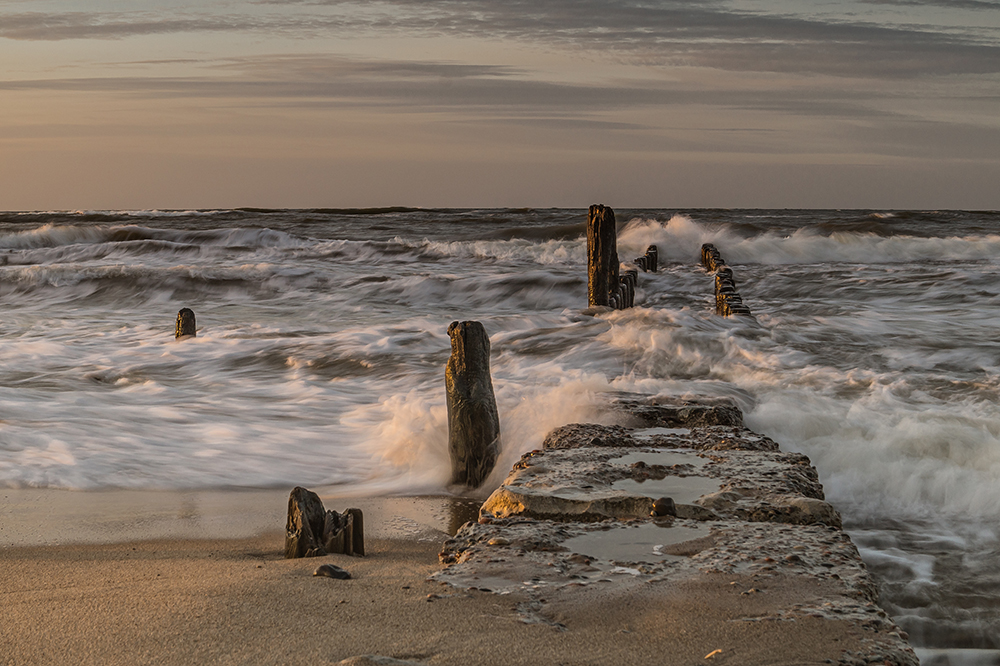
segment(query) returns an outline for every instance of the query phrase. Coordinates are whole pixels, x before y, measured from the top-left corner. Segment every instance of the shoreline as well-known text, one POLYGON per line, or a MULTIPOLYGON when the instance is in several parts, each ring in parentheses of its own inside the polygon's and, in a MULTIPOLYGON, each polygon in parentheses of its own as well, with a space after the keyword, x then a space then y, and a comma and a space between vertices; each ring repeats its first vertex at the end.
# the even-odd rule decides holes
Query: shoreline
MULTIPOLYGON (((165 490, 76 490, 27 488, 23 489, 0 489, 0 551, 29 547, 54 546, 124 545, 139 542, 175 540, 195 541, 245 539, 282 531, 287 514, 288 489, 165 490)), ((349 506, 361 508, 368 519, 367 534, 376 539, 401 539, 414 536, 448 538, 467 520, 475 520, 482 500, 450 495, 359 497, 335 493, 336 487, 318 487, 317 491, 328 506, 341 510, 349 506)))
POLYGON ((701 663, 723 636, 747 646, 744 660, 716 659, 711 663, 823 663, 814 655, 835 654, 841 641, 851 639, 847 627, 835 634, 821 630, 826 621, 809 617, 777 634, 765 623, 733 623, 733 611, 751 611, 762 603, 801 598, 803 590, 792 583, 753 598, 732 595, 731 581, 741 589, 752 581, 726 578, 727 594, 703 585, 676 588, 665 605, 645 594, 590 599, 558 609, 564 631, 544 622, 525 623, 520 616, 534 602, 529 594, 457 590, 428 578, 439 570, 437 541, 371 539, 368 543, 369 555, 362 559, 339 555, 293 560, 282 559, 280 533, 247 539, 197 541, 175 540, 114 544, 4 549, 8 565, 0 576, 4 607, 0 636, 2 664, 109 663, 332 664, 358 655, 377 654, 418 663, 461 666, 494 661, 527 664, 600 664, 701 663), (311 576, 315 567, 327 561, 347 569, 355 578, 343 581, 311 576))
POLYGON ((916 664, 916 656, 894 624, 877 605, 875 587, 835 510, 825 503, 815 471, 803 455, 782 453, 772 441, 744 428, 740 412, 725 400, 642 402, 620 398, 611 405, 630 426, 567 425, 552 431, 538 450, 526 454, 487 501, 448 496, 372 498, 344 497, 317 488, 327 508, 358 507, 365 512, 367 557, 339 555, 286 560, 283 551, 286 493, 278 490, 190 492, 3 490, 5 520, 19 506, 25 514, 2 533, 3 544, 20 533, 21 546, 0 548, 9 565, 0 574, 4 615, 0 631, 0 663, 211 663, 298 664, 335 663, 361 655, 379 655, 413 664, 468 666, 475 663, 586 664, 916 664), (648 482, 686 487, 667 523, 649 517, 648 482), (353 580, 335 580, 311 575, 324 562, 347 569, 353 580))

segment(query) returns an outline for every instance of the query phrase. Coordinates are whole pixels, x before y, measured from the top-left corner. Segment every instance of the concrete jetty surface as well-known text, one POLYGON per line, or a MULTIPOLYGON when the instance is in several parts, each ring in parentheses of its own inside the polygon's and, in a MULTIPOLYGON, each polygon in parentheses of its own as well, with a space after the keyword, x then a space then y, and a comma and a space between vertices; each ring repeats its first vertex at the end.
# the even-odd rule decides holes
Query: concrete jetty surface
POLYGON ((466 524, 444 546, 439 558, 446 567, 432 577, 454 588, 522 598, 516 610, 524 623, 548 625, 555 632, 598 631, 606 635, 631 634, 640 652, 654 645, 664 664, 715 663, 738 664, 883 664, 912 666, 919 663, 905 635, 878 604, 878 590, 849 536, 842 531, 839 513, 826 501, 815 469, 803 454, 781 452, 775 442, 744 427, 737 405, 718 399, 655 399, 621 396, 610 405, 623 425, 572 424, 557 429, 515 465, 502 485, 481 506, 479 522, 466 524), (654 501, 668 497, 666 515, 652 515, 654 501), (593 608, 606 609, 595 627, 593 608))

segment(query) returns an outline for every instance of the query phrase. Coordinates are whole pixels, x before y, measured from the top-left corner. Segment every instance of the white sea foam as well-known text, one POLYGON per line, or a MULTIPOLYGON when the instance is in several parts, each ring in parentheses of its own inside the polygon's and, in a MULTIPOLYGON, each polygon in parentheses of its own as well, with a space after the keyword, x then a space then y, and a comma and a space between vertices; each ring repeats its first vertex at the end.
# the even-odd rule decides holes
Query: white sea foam
MULTIPOLYGON (((753 396, 753 403, 745 403, 748 425, 775 438, 787 448, 806 451, 823 472, 828 495, 839 505, 853 505, 859 513, 913 517, 988 516, 1000 512, 1000 409, 993 400, 971 397, 957 402, 934 397, 915 389, 904 374, 818 365, 806 352, 774 344, 768 339, 749 339, 725 329, 700 328, 691 324, 649 326, 640 310, 613 315, 614 326, 604 335, 608 343, 624 351, 631 362, 631 373, 622 376, 615 385, 654 393, 706 388, 705 379, 721 382, 712 392, 731 393, 730 386, 753 396)), ((683 313, 673 313, 674 319, 687 319, 683 313)))
POLYGON ((641 256, 649 244, 657 244, 661 258, 686 263, 699 256, 702 243, 712 243, 721 249, 725 259, 733 264, 816 264, 837 262, 875 264, 929 261, 993 261, 1000 253, 1000 235, 925 238, 905 235, 881 236, 873 233, 843 232, 824 234, 808 229, 799 229, 787 234, 769 232, 745 238, 724 227, 714 228, 681 215, 675 215, 665 223, 654 220, 634 219, 624 226, 619 236, 619 255, 623 257, 641 256))
POLYGON ((572 265, 577 266, 586 264, 586 244, 578 240, 568 241, 552 240, 537 242, 520 239, 511 240, 447 242, 424 240, 420 247, 430 253, 445 257, 465 257, 506 261, 533 263, 544 265, 572 265))

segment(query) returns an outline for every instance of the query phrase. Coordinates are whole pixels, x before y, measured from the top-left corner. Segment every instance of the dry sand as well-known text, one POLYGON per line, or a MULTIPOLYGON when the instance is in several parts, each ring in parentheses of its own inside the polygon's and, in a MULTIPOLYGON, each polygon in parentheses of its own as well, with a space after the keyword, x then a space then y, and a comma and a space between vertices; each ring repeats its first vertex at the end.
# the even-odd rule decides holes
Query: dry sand
POLYGON ((423 539, 369 540, 367 558, 335 556, 303 560, 283 560, 281 533, 240 540, 164 540, 139 543, 8 548, 0 551, 0 664, 332 664, 355 655, 376 654, 431 664, 806 664, 838 659, 843 645, 851 642, 847 627, 833 631, 829 620, 786 622, 733 622, 735 618, 766 614, 773 608, 824 595, 822 584, 772 580, 767 594, 740 596, 752 581, 711 581, 659 590, 602 591, 600 585, 587 590, 571 605, 552 604, 552 617, 566 628, 522 621, 524 597, 457 590, 426 579, 441 568, 436 557, 441 543, 423 539), (311 576, 315 567, 327 561, 348 569, 355 578, 345 581, 311 576), (718 648, 723 652, 707 662, 705 656, 718 648))

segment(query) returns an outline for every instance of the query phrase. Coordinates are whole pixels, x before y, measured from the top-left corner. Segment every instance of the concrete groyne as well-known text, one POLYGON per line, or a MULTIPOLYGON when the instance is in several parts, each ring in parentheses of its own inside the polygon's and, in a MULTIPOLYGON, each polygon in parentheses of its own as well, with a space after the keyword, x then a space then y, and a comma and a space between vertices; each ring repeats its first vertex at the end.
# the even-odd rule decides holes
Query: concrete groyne
MULTIPOLYGON (((775 442, 744 427, 736 404, 712 399, 654 399, 622 395, 607 406, 623 425, 569 424, 551 432, 538 449, 525 454, 481 508, 479 523, 466 523, 439 553, 445 568, 434 578, 455 588, 524 595, 530 600, 518 607, 522 622, 547 624, 556 630, 574 630, 572 623, 561 619, 574 604, 608 603, 611 608, 633 597, 655 605, 676 603, 679 589, 701 596, 712 611, 698 620, 717 638, 690 653, 662 663, 689 663, 719 649, 712 658, 730 664, 791 663, 884 664, 914 666, 919 663, 904 634, 878 604, 878 590, 849 536, 842 531, 840 515, 826 500, 816 472, 806 455, 782 452, 775 442), (776 661, 754 650, 753 639, 763 635, 793 644, 806 628, 814 641, 789 661, 776 661), (675 515, 652 516, 654 500, 671 498, 675 515)), ((624 614, 623 632, 636 620, 624 614)))
MULTIPOLYGON (((776 442, 745 427, 740 409, 730 400, 699 396, 674 397, 613 394, 594 408, 617 425, 575 423, 556 428, 515 464, 504 481, 481 506, 478 522, 466 523, 444 546, 438 557, 445 568, 433 577, 450 587, 525 598, 516 609, 521 621, 563 632, 584 629, 573 609, 599 604, 607 609, 604 632, 636 634, 636 640, 654 641, 665 650, 661 663, 797 664, 808 663, 918 665, 904 633, 878 604, 878 591, 836 509, 827 501, 816 470, 805 455, 781 451, 776 442), (763 645, 782 645, 781 657, 763 645)), ((617 251, 611 244, 614 214, 608 207, 590 209, 589 258, 590 305, 618 306, 617 251)), ((701 263, 715 275, 716 310, 719 315, 753 316, 736 290, 732 271, 713 245, 702 246, 701 263)), ((634 263, 644 270, 657 270, 656 247, 634 263)))

